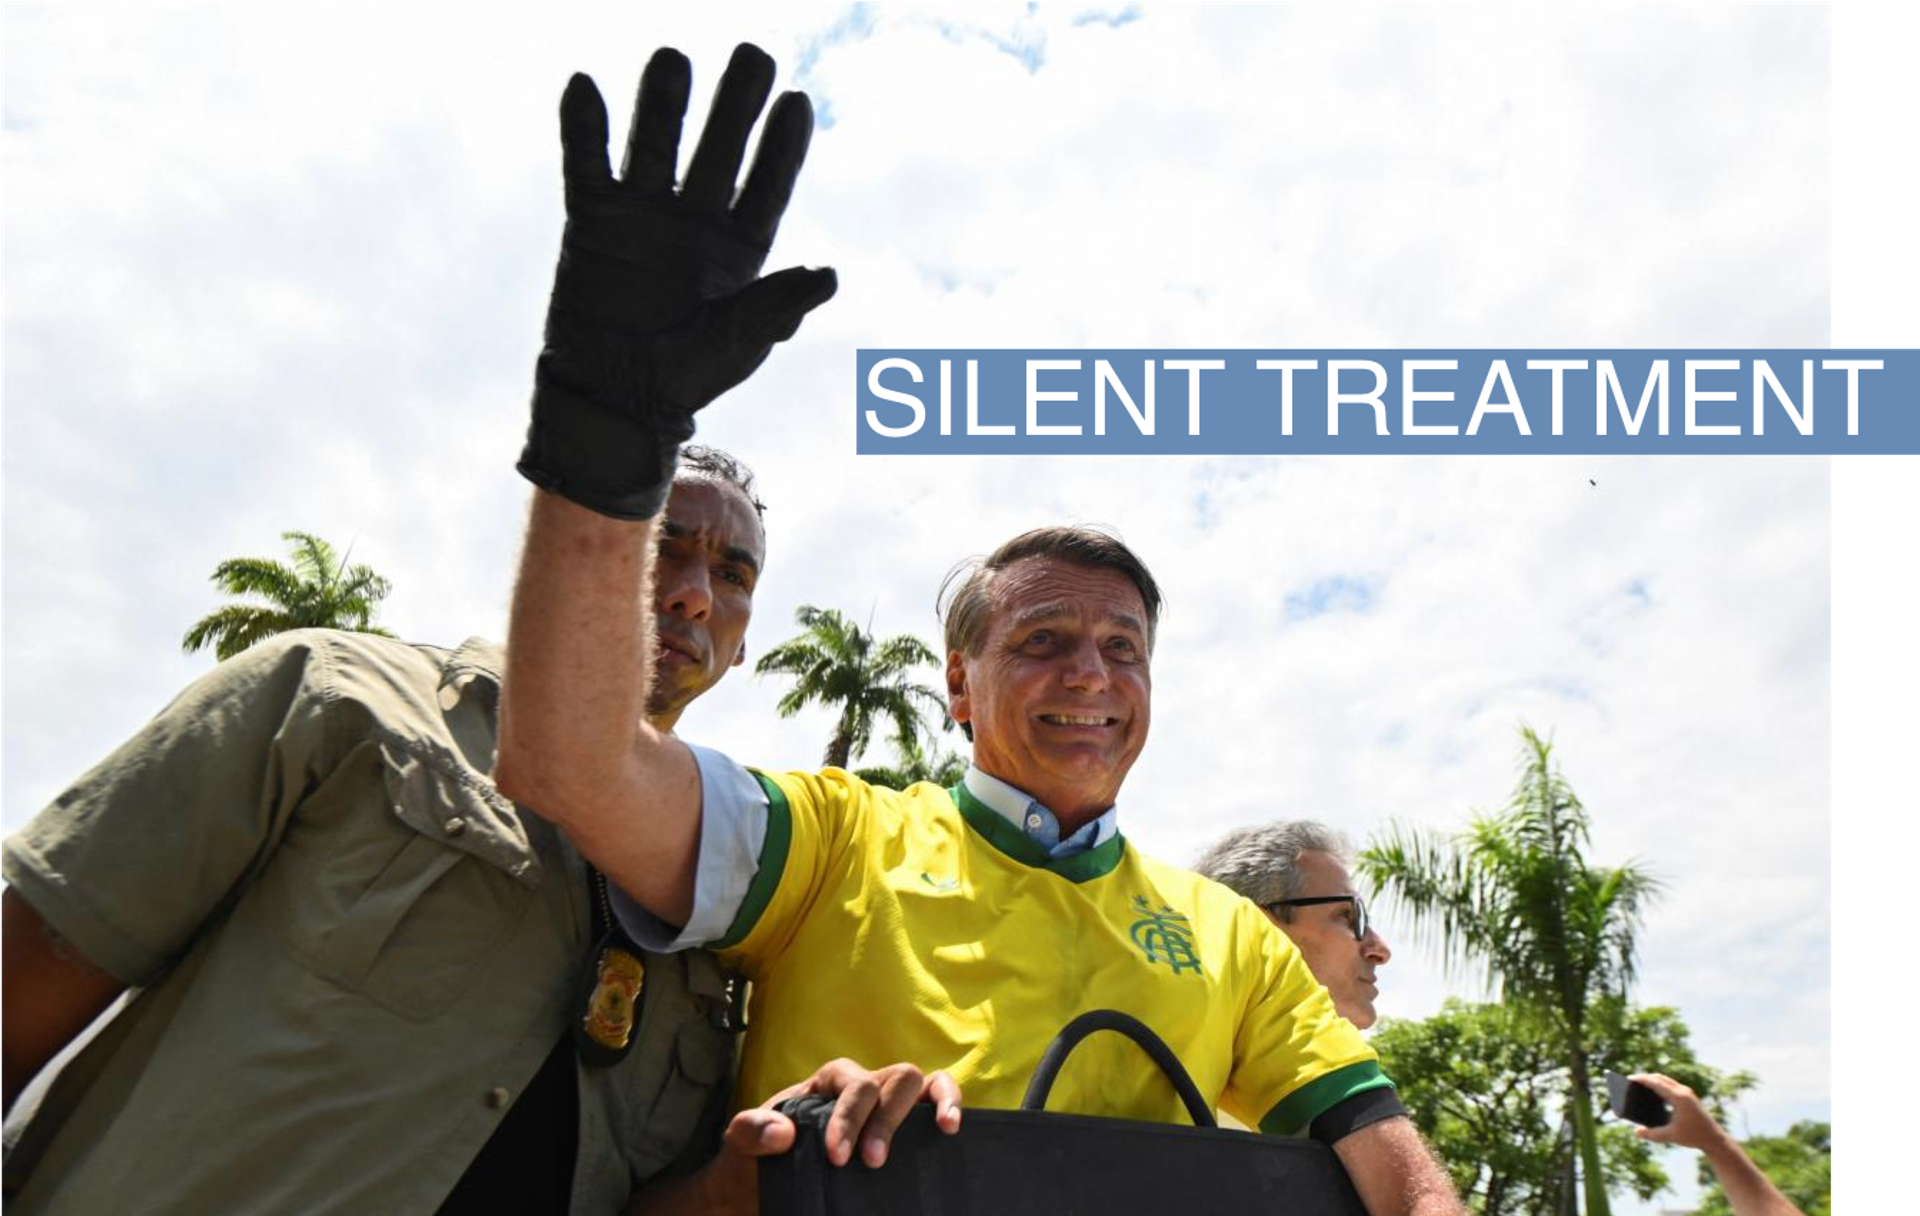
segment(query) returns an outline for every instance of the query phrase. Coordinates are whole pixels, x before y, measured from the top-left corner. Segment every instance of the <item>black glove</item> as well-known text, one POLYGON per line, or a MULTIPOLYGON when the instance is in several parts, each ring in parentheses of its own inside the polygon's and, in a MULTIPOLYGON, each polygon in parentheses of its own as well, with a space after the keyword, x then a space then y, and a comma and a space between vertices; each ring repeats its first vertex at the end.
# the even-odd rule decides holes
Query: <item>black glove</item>
POLYGON ((642 77, 620 180, 610 173, 606 109, 591 79, 576 73, 560 102, 567 218, 536 378, 528 440, 517 468, 533 483, 610 517, 641 520, 659 514, 671 489, 679 446, 693 435, 693 413, 752 374, 777 342, 792 336, 806 313, 835 294, 833 271, 796 268, 757 278, 807 152, 812 126, 811 104, 803 93, 787 92, 773 104, 746 184, 733 195, 749 132, 770 93, 775 64, 761 49, 742 43, 723 74, 704 132, 678 192, 673 179, 689 88, 690 64, 677 50, 657 50, 642 77))

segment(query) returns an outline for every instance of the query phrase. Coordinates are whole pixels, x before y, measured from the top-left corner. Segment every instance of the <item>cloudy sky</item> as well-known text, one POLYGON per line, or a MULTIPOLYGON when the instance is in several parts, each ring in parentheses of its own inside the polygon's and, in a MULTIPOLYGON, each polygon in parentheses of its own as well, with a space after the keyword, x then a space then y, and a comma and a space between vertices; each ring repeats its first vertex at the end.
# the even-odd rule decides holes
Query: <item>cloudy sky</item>
MULTIPOLYGON (((1815 346, 1828 342, 1828 25, 1822 10, 1791 6, 1636 9, 1007 7, 611 10, 299 9, 88 12, 9 5, 5 12, 4 815, 16 826, 212 662, 178 653, 182 631, 217 602, 205 576, 231 554, 278 555, 281 530, 318 531, 395 580, 382 622, 422 642, 500 635, 527 488, 512 472, 561 218, 555 105, 570 71, 593 74, 619 117, 651 48, 677 44, 696 64, 694 124, 734 40, 753 38, 814 98, 820 122, 809 163, 770 264, 835 265, 843 289, 753 381, 702 416, 702 435, 755 464, 769 505, 770 559, 750 648, 783 638, 797 604, 836 605, 882 630, 935 634, 933 591, 947 566, 1039 521, 1113 525, 1145 555, 1170 595, 1156 666, 1155 731, 1121 808, 1128 834, 1173 861, 1248 820, 1311 814, 1362 837, 1389 818, 1452 828, 1511 789, 1518 723, 1549 731, 1594 818, 1597 859, 1645 863, 1668 882, 1645 927, 1641 1002, 1678 1005, 1708 1061, 1761 1074, 1738 1131, 1767 1132, 1829 1113, 1828 462, 1816 459, 980 459, 853 456, 856 347, 1815 346)), ((773 721, 777 687, 739 673, 687 717, 683 731, 766 766, 813 764, 831 729, 825 715, 773 721)), ((1388 922, 1398 954, 1383 977, 1386 1012, 1416 1016, 1478 989, 1388 922)))

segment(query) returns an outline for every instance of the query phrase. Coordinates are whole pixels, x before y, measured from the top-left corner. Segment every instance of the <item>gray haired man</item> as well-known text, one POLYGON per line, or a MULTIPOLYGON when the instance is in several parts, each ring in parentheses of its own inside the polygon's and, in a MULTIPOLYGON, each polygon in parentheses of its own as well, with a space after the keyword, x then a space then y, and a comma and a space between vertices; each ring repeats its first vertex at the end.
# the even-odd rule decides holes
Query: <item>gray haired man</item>
POLYGON ((1391 950, 1372 924, 1350 877, 1351 850, 1344 835, 1318 822, 1297 819, 1235 830, 1209 848, 1193 868, 1257 903, 1294 943, 1319 981, 1328 988, 1338 1012, 1360 1029, 1370 1027, 1376 1019, 1377 971, 1391 959, 1391 950))

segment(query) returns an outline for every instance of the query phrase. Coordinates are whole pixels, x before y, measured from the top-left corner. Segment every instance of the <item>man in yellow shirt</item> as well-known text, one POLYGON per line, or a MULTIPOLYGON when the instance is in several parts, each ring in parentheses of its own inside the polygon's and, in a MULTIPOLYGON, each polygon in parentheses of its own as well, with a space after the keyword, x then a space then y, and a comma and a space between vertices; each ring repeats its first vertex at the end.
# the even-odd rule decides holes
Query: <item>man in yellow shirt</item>
MULTIPOLYGON (((1134 1013, 1161 1032, 1212 1100, 1273 1132, 1305 1128, 1334 1145, 1373 1216, 1453 1216, 1462 1210, 1357 1033, 1340 1017, 1286 938, 1246 902, 1215 884, 1140 856, 1118 832, 1115 802, 1149 732, 1151 660, 1160 594, 1144 565, 1116 539, 1080 529, 1042 529, 1009 542, 959 584, 947 608, 950 713, 973 733, 973 771, 956 790, 881 791, 843 773, 761 774, 648 727, 640 710, 656 666, 683 658, 656 639, 643 601, 657 539, 653 518, 695 411, 749 375, 836 287, 830 271, 796 269, 757 277, 804 156, 812 119, 805 95, 788 92, 772 106, 752 170, 734 190, 748 134, 771 89, 772 63, 743 49, 728 67, 683 183, 673 178, 686 89, 683 58, 662 51, 644 74, 620 179, 609 169, 605 111, 590 83, 577 77, 562 105, 569 215, 521 471, 538 486, 515 595, 496 782, 556 824, 632 898, 621 919, 646 943, 711 943, 757 981, 756 1008, 773 1012, 751 1032, 737 1100, 753 1103, 831 1056, 896 1059, 953 1074, 975 1105, 1012 1105, 1047 1039, 1073 1012, 1104 1005, 1134 1013)), ((1057 1106, 1085 1113, 1169 1119, 1172 1097, 1118 1046, 1102 1046, 1061 1076, 1057 1106)), ((889 1128, 868 1122, 862 1160, 880 1165, 889 1128)))
MULTIPOLYGON (((842 772, 750 774, 713 753, 702 753, 702 886, 682 930, 667 930, 636 908, 625 918, 644 944, 665 949, 707 944, 754 980, 766 1028, 746 1045, 736 1100, 744 1106, 809 1074, 821 1058, 883 1043, 886 1056, 937 1062, 960 1077, 973 1105, 1017 1106, 1035 1061, 1062 1025, 1089 1008, 1117 1008, 1140 1019, 1173 1044, 1201 1089, 1247 1123, 1292 1134, 1350 1096, 1367 1115, 1400 1111, 1370 1049, 1335 1013, 1301 956, 1283 943, 1255 909, 1225 889, 1143 856, 1120 835, 1113 787, 1145 737, 1147 661, 1157 591, 1139 561, 1117 540, 1096 532, 1052 527, 1016 537, 960 586, 949 614, 955 717, 975 728, 975 766, 952 791, 923 783, 904 793, 868 785, 842 772), (1001 596, 1038 610, 1001 609, 1001 596), (1245 1017, 1257 1005, 1275 1016, 1245 1017)), ((1180 1116, 1174 1091, 1122 1039, 1093 1039, 1071 1058, 1053 1092, 1062 1108, 1170 1122, 1180 1116)))

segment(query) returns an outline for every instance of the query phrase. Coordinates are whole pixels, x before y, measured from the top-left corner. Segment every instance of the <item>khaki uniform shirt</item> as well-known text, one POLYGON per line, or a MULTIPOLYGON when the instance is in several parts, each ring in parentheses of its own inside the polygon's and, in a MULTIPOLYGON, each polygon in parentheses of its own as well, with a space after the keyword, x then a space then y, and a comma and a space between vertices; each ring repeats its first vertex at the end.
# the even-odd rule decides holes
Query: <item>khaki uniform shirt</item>
MULTIPOLYGON (((263 1213, 433 1213, 579 1012, 579 979, 589 957, 592 914, 585 863, 553 827, 502 798, 491 783, 500 649, 474 639, 453 652, 350 633, 300 631, 257 645, 204 677, 4 845, 4 875, 63 938, 134 991, 125 1007, 60 1073, 34 1110, 9 1126, 8 1213, 263 1213)), ((579 1139, 571 1212, 615 1213, 635 1185, 679 1157, 703 1122, 723 1115, 734 1046, 726 1021, 727 978, 710 956, 648 956, 641 1021, 632 1052, 612 1068, 579 1068, 579 1139)))

